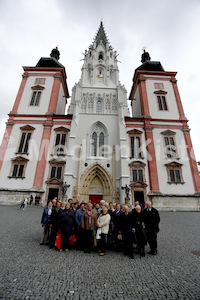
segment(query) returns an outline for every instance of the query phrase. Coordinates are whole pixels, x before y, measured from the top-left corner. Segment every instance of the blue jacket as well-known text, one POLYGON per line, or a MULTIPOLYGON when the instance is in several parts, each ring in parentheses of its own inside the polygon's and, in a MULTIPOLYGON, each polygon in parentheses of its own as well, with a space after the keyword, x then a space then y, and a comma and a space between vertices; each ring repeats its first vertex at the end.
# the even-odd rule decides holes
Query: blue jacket
POLYGON ((64 209, 61 213, 59 217, 58 224, 59 229, 60 227, 60 232, 63 233, 71 233, 73 228, 75 224, 75 220, 74 213, 71 209, 68 210, 64 209))
POLYGON ((77 226, 77 228, 81 228, 81 221, 84 210, 83 212, 82 209, 78 209, 76 212, 75 219, 77 226))
POLYGON ((47 205, 44 209, 42 216, 41 223, 45 224, 44 225, 44 226, 48 226, 50 223, 50 215, 48 215, 48 212, 49 208, 47 205))

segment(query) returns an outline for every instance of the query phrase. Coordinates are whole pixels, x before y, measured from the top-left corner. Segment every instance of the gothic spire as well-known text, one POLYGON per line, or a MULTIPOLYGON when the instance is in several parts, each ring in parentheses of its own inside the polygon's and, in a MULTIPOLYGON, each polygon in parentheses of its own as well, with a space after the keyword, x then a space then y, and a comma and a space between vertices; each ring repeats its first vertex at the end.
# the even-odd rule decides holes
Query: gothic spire
POLYGON ((109 43, 108 40, 108 39, 105 32, 103 24, 103 21, 101 20, 100 26, 96 36, 94 40, 95 43, 96 41, 96 45, 97 47, 99 43, 100 45, 101 40, 103 44, 106 48, 106 44, 109 43))

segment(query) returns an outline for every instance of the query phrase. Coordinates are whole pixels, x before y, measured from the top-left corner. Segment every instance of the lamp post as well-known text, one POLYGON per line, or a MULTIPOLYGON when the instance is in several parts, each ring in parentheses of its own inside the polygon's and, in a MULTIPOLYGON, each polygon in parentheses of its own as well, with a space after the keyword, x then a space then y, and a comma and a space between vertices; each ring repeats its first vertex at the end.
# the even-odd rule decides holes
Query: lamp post
POLYGON ((127 185, 127 184, 123 187, 122 185, 122 190, 125 190, 126 197, 125 198, 125 204, 129 205, 130 204, 130 200, 129 193, 130 189, 127 185))
POLYGON ((61 189, 61 190, 62 197, 63 201, 66 194, 67 190, 70 186, 71 185, 67 185, 66 182, 62 184, 61 189))

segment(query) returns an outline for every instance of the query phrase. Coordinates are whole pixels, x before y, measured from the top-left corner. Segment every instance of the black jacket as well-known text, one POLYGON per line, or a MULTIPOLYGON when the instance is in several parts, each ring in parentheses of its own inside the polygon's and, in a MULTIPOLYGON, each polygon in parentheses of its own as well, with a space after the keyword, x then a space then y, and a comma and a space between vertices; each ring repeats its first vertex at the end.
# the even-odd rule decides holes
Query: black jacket
POLYGON ((59 219, 58 223, 60 230, 61 233, 71 233, 72 231, 72 229, 75 225, 75 219, 74 212, 70 209, 68 210, 64 209, 61 213, 59 217, 59 219))
POLYGON ((159 232, 159 227, 160 217, 158 211, 154 208, 152 206, 150 211, 145 208, 143 212, 143 217, 146 229, 149 231, 159 232))
POLYGON ((59 217, 62 211, 61 207, 59 210, 55 209, 53 210, 50 218, 50 225, 51 223, 53 227, 58 227, 58 223, 59 217))

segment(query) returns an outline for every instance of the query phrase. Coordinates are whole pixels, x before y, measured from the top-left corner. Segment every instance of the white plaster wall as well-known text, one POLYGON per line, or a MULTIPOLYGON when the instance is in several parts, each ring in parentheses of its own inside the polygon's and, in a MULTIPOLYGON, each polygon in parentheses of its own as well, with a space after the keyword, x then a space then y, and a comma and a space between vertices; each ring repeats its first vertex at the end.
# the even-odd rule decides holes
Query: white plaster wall
POLYGON ((132 109, 133 117, 138 118, 142 117, 141 116, 141 111, 140 98, 139 91, 139 87, 137 87, 134 97, 135 100, 132 101, 132 109))
POLYGON ((178 155, 180 158, 179 160, 175 160, 167 159, 164 154, 164 148, 163 135, 159 133, 161 133, 164 129, 154 129, 153 132, 155 149, 157 162, 157 166, 159 182, 160 192, 167 194, 192 194, 195 192, 194 189, 193 181, 189 162, 187 154, 187 151, 183 134, 182 130, 172 130, 176 133, 175 137, 176 143, 178 150, 178 155), (173 161, 175 161, 181 164, 183 164, 182 169, 183 179, 185 183, 183 184, 168 184, 168 177, 166 168, 165 164, 173 161))
POLYGON ((26 83, 19 106, 18 111, 19 114, 45 114, 48 110, 49 102, 52 90, 53 83, 54 81, 53 75, 52 73, 52 77, 44 77, 46 78, 45 85, 41 85, 45 87, 45 88, 42 92, 39 104, 38 106, 30 106, 30 102, 32 97, 33 91, 31 87, 35 86, 35 79, 38 78, 43 77, 42 75, 40 76, 29 76, 26 83))
POLYGON ((175 97, 172 85, 173 84, 169 81, 151 80, 146 79, 146 84, 148 99, 150 114, 152 118, 171 119, 179 119, 179 115, 175 97), (159 110, 157 99, 157 95, 153 92, 158 90, 154 88, 154 83, 163 83, 164 85, 164 89, 162 89, 168 93, 165 95, 167 103, 168 109, 167 111, 159 110))
POLYGON ((23 124, 17 124, 13 126, 12 132, 6 153, 4 159, 4 160, 0 174, 0 180, 2 188, 19 189, 23 188, 24 189, 29 189, 33 187, 33 184, 35 173, 36 168, 39 149, 42 136, 43 129, 43 125, 37 125, 31 124, 35 129, 32 134, 32 137, 30 142, 28 151, 28 155, 18 155, 30 160, 29 161, 26 168, 25 175, 25 179, 16 179, 14 178, 10 179, 7 177, 10 173, 12 163, 11 159, 16 157, 17 147, 18 149, 19 141, 21 136, 21 132, 20 128, 23 124))
MULTIPOLYGON (((46 164, 44 177, 43 188, 46 194, 46 181, 49 176, 50 166, 49 161, 54 158, 58 159, 58 157, 56 157, 53 156, 54 151, 53 151, 55 144, 56 134, 57 134, 55 130, 56 128, 60 127, 60 125, 56 125, 52 127, 51 135, 50 140, 49 147, 47 155, 47 162, 46 164)), ((67 136, 66 148, 67 150, 69 137, 69 132, 67 136)), ((62 160, 67 160, 67 156, 66 156, 59 157, 62 160)), ((62 126, 67 128, 70 129, 70 126, 68 125, 66 126, 62 125, 62 126)))
POLYGON ((61 83, 59 94, 57 106, 56 110, 56 114, 60 115, 64 115, 65 114, 66 98, 63 96, 65 96, 62 84, 61 83))

